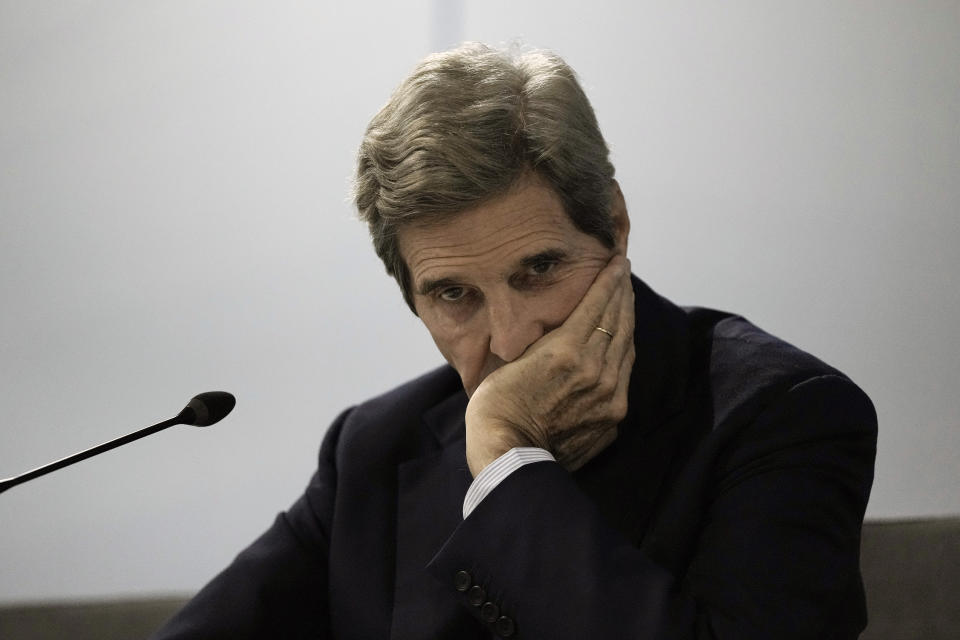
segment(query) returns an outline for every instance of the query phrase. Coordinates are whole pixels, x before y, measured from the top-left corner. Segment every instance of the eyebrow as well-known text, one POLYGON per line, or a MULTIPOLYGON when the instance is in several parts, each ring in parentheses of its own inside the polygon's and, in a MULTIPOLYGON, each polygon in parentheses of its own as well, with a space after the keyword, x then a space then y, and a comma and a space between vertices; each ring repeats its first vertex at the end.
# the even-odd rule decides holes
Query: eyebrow
POLYGON ((555 262, 560 261, 567 257, 567 253, 560 249, 549 249, 527 257, 523 258, 520 263, 522 267, 531 267, 537 264, 545 262, 555 262))
MULTIPOLYGON (((549 249, 529 256, 524 257, 519 264, 521 268, 528 268, 544 262, 555 262, 563 260, 567 257, 567 252, 560 249, 549 249)), ((447 277, 436 279, 425 279, 416 287, 416 293, 422 296, 426 296, 440 289, 455 286, 462 286, 461 282, 453 278, 447 277)))

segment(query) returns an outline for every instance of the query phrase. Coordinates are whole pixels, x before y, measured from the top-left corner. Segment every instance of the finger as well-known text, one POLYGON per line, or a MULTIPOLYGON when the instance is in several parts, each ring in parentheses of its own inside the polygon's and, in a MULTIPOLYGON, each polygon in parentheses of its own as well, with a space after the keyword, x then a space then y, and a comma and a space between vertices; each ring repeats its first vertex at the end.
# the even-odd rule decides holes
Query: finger
POLYGON ((629 388, 635 357, 635 348, 632 340, 617 361, 606 364, 597 388, 592 390, 595 395, 590 409, 584 412, 584 419, 589 422, 617 424, 625 418, 628 408, 629 388))
POLYGON ((598 381, 597 390, 603 398, 599 411, 592 419, 599 420, 611 420, 618 423, 626 415, 629 383, 635 357, 634 334, 634 299, 631 280, 627 274, 622 283, 622 294, 615 310, 616 316, 608 315, 611 325, 617 328, 613 339, 608 340, 608 345, 604 353, 600 377, 598 381))
POLYGON ((602 351, 606 351, 609 346, 617 338, 617 333, 619 310, 622 304, 624 296, 623 287, 618 285, 611 295, 601 317, 594 323, 593 330, 588 337, 588 342, 598 346, 602 351))
MULTIPOLYGON (((629 384, 636 356, 634 337, 635 321, 635 311, 633 290, 628 268, 628 273, 625 284, 628 288, 619 310, 620 314, 618 320, 620 328, 619 338, 623 340, 622 346, 616 345, 622 352, 618 364, 618 382, 612 401, 614 412, 620 414, 614 417, 618 421, 625 417, 627 409, 627 400, 629 392, 629 384)), ((616 361, 611 361, 611 366, 616 361)), ((616 354, 611 354, 614 358, 616 354)))
POLYGON ((622 294, 617 304, 616 309, 612 309, 610 315, 609 325, 614 336, 605 355, 605 365, 618 367, 628 351, 633 346, 634 338, 635 314, 633 289, 628 271, 622 282, 622 294))
POLYGON ((632 286, 630 278, 629 261, 626 261, 627 268, 623 272, 617 283, 615 292, 611 297, 609 303, 605 309, 599 323, 595 329, 600 333, 608 338, 607 346, 616 346, 615 343, 622 345, 624 337, 633 331, 627 324, 626 319, 628 310, 632 308, 632 286), (597 327, 601 328, 605 331, 600 331, 597 327))
POLYGON ((624 419, 628 410, 629 385, 636 355, 632 340, 620 364, 618 382, 616 389, 611 400, 611 418, 618 423, 624 419))
POLYGON ((618 383, 621 364, 627 350, 632 347, 633 339, 632 321, 633 295, 628 262, 622 273, 599 322, 594 327, 581 354, 591 361, 596 365, 585 370, 587 378, 605 398, 610 398, 618 383), (595 372, 596 377, 592 377, 591 371, 595 372))
POLYGON ((566 327, 585 342, 592 338, 592 333, 599 333, 595 329, 601 322, 608 307, 617 292, 620 281, 627 269, 625 258, 618 254, 614 256, 600 272, 580 302, 564 323, 566 327))

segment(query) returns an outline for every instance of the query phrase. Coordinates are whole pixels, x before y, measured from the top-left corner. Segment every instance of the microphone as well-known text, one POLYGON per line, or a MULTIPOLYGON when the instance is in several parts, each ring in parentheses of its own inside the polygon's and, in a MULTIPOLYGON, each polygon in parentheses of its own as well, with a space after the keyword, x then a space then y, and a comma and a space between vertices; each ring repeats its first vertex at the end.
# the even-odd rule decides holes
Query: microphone
POLYGON ((236 401, 231 393, 220 391, 212 391, 199 394, 190 400, 177 416, 164 421, 37 468, 20 475, 0 481, 0 494, 12 487, 83 460, 178 424, 202 427, 212 425, 226 417, 234 408, 236 401))

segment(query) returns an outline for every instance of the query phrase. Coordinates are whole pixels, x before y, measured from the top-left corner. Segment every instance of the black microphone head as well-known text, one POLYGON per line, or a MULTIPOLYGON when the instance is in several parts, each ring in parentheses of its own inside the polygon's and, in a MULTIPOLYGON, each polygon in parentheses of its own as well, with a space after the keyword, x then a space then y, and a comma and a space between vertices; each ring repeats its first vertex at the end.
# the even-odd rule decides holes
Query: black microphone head
POLYGON ((179 415, 183 424, 195 426, 209 426, 221 420, 232 411, 236 402, 235 398, 231 393, 220 391, 212 391, 199 394, 192 399, 179 415))

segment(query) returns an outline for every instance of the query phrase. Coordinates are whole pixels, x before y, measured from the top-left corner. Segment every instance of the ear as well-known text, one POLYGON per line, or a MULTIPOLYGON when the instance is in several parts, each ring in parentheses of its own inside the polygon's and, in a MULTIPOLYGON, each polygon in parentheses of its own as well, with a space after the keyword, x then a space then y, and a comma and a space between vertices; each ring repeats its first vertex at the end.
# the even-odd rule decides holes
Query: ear
POLYGON ((630 228, 630 223, 624 196, 618 183, 615 179, 612 181, 611 208, 611 216, 613 220, 615 229, 615 249, 617 253, 626 256, 627 250, 628 239, 630 228))

